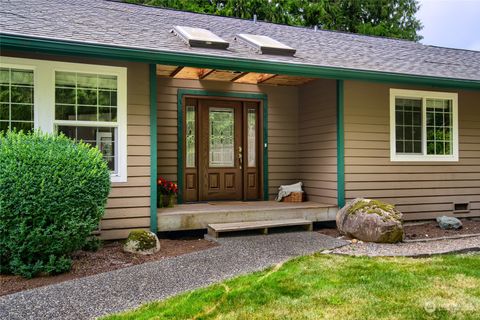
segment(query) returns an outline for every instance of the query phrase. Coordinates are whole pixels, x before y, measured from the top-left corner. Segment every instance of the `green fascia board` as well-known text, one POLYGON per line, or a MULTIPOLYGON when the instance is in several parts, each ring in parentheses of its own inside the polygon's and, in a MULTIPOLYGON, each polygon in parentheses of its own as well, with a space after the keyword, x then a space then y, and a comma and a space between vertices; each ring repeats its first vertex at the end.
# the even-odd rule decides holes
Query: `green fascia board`
POLYGON ((220 92, 197 89, 178 89, 177 96, 177 125, 178 129, 177 146, 177 180, 179 192, 178 195, 178 203, 183 203, 183 196, 182 192, 183 188, 183 174, 184 176, 183 167, 183 122, 183 96, 197 96, 220 97, 225 97, 243 99, 253 99, 262 101, 263 107, 263 189, 263 200, 268 201, 268 140, 268 96, 263 93, 224 92, 220 92))
POLYGON ((157 83, 156 64, 149 64, 149 80, 150 102, 150 154, 151 152, 150 161, 150 230, 156 234, 158 230, 157 215, 157 83))
POLYGON ((467 80, 393 73, 361 70, 283 62, 246 59, 241 58, 156 50, 141 48, 115 46, 60 40, 56 40, 18 35, 0 34, 0 50, 16 50, 54 54, 60 54, 78 56, 85 56, 110 59, 185 66, 266 73, 273 73, 306 77, 369 81, 420 85, 480 90, 480 80, 467 80))
POLYGON ((337 104, 336 102, 337 108, 336 112, 337 114, 337 199, 338 207, 341 208, 345 205, 345 159, 344 136, 344 84, 343 80, 337 80, 337 104))

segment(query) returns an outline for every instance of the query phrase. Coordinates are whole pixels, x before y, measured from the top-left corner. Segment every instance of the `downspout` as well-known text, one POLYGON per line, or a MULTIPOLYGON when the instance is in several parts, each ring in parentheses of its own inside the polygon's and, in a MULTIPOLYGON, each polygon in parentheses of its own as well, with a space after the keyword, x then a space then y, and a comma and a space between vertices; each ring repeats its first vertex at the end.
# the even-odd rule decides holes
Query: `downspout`
POLYGON ((345 163, 344 128, 344 80, 337 80, 337 201, 339 209, 345 205, 345 163))
POLYGON ((156 64, 150 64, 149 67, 150 100, 150 153, 151 157, 150 162, 150 231, 156 234, 158 229, 157 216, 157 83, 156 64))

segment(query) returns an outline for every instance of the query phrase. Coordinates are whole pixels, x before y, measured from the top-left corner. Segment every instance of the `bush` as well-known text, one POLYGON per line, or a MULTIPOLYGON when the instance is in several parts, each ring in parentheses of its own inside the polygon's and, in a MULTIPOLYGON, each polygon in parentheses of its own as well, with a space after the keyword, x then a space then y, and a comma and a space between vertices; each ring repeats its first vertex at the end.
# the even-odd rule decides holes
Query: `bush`
POLYGON ((0 272, 16 274, 31 278, 39 273, 53 274, 68 271, 71 267, 70 253, 82 247, 93 230, 97 228, 103 214, 110 188, 110 172, 99 150, 81 142, 77 143, 62 135, 45 134, 38 132, 26 134, 19 132, 0 133, 0 272))

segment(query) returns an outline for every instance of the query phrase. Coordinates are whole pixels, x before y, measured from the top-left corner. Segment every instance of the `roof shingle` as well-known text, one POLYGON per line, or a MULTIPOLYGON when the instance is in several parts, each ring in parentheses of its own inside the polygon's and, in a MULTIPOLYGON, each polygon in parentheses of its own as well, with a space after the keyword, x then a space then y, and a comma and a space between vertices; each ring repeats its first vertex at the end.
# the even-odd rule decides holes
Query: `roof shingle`
POLYGON ((101 0, 11 0, 2 2, 0 13, 0 30, 2 34, 21 35, 59 40, 166 51, 245 59, 262 60, 340 68, 468 80, 480 80, 480 52, 429 46, 409 41, 336 32, 281 25, 193 13, 101 0), (188 47, 183 41, 170 32, 175 24, 208 29, 231 43, 227 50, 188 47), (247 45, 233 39, 240 33, 266 35, 298 50, 294 57, 258 54, 247 45))

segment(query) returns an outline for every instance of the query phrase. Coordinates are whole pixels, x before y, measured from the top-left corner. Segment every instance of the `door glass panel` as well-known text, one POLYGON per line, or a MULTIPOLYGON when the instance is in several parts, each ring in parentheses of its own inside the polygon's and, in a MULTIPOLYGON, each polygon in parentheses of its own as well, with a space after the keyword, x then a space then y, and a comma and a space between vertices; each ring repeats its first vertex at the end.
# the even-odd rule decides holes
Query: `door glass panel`
POLYGON ((186 168, 194 168, 196 164, 195 161, 195 141, 196 137, 195 132, 195 106, 187 106, 186 109, 186 168))
POLYGON ((248 141, 248 167, 255 167, 256 165, 256 114, 256 110, 254 109, 248 109, 248 121, 247 125, 248 129, 247 131, 248 141))
POLYGON ((230 108, 210 108, 209 113, 209 167, 234 167, 234 110, 230 108))

